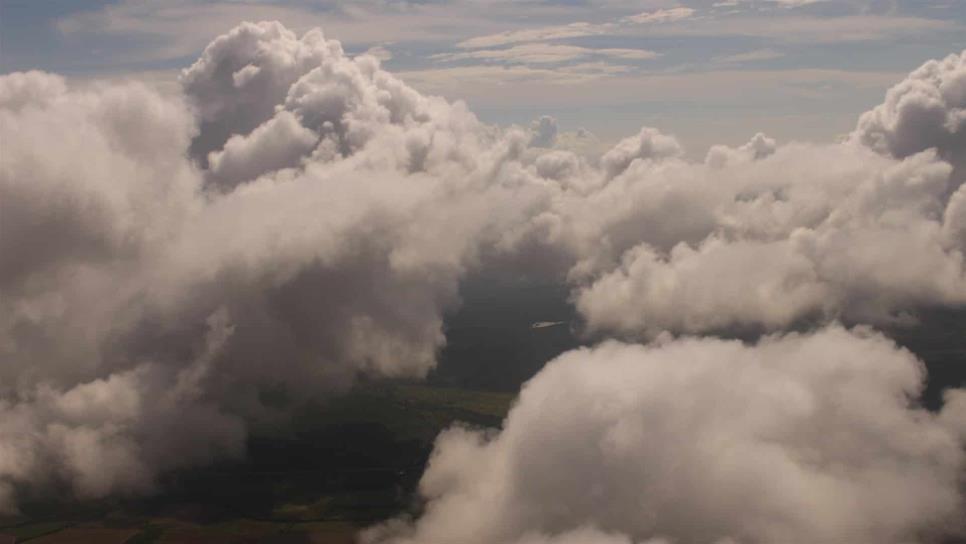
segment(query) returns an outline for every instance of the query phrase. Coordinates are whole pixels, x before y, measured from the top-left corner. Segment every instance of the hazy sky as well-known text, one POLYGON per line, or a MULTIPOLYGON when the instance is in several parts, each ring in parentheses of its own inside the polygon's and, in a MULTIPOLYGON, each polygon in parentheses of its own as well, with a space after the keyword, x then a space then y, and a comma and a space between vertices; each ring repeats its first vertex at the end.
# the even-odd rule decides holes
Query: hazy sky
POLYGON ((373 49, 384 61, 384 66, 420 91, 463 100, 486 122, 525 124, 545 113, 557 117, 562 131, 585 127, 609 143, 648 124, 679 136, 690 156, 702 155, 711 143, 741 144, 759 129, 783 142, 792 139, 829 140, 850 130, 857 115, 880 102, 885 89, 927 58, 938 58, 966 46, 966 1, 956 0, 720 0, 393 2, 192 1, 148 2, 138 0, 50 1, 4 0, 0 3, 0 71, 42 69, 77 77, 132 76, 168 84, 196 57, 211 38, 245 20, 277 19, 299 33, 318 25, 329 38, 339 39, 350 54, 373 49))

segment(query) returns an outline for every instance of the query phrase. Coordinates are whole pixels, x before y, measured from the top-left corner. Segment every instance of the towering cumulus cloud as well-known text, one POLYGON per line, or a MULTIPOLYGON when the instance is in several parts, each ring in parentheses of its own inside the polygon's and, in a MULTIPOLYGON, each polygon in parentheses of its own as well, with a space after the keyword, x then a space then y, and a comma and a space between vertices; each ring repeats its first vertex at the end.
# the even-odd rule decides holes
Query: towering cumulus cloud
POLYGON ((966 52, 959 55, 951 55, 944 59, 928 61, 887 92, 885 102, 861 116, 853 138, 879 151, 898 157, 904 157, 931 148, 936 148, 941 156, 960 168, 966 166, 966 52))
POLYGON ((73 87, 57 76, 39 73, 11 74, 0 79, 2 159, 0 346, 3 356, 0 410, 0 506, 12 510, 18 495, 65 486, 81 497, 150 490, 158 471, 240 453, 249 425, 284 418, 287 407, 263 403, 263 389, 284 387, 293 401, 349 385, 357 374, 420 377, 432 367, 442 341, 442 310, 454 303, 458 277, 474 261, 480 241, 498 234, 497 224, 531 215, 528 209, 546 196, 518 180, 504 165, 525 150, 526 132, 499 133, 481 125, 463 106, 420 95, 380 69, 375 57, 348 58, 316 29, 300 39, 277 23, 245 24, 214 41, 196 64, 184 72, 184 97, 170 100, 138 85, 73 87))
POLYGON ((423 518, 374 528, 367 539, 392 542, 624 543, 643 542, 911 542, 949 529, 958 509, 966 401, 955 391, 940 414, 913 408, 923 377, 916 359, 873 332, 824 325, 835 320, 876 324, 912 320, 922 307, 966 305, 966 193, 963 184, 964 55, 926 64, 889 92, 885 103, 863 116, 849 141, 833 144, 777 143, 761 133, 742 147, 714 146, 704 161, 691 161, 675 138, 648 127, 595 158, 567 149, 575 140, 545 117, 528 128, 486 126, 461 104, 421 94, 386 72, 372 55, 350 56, 316 29, 300 37, 276 23, 245 23, 214 40, 182 76, 182 93, 165 97, 139 84, 73 84, 56 75, 34 72, 0 76, 0 492, 0 510, 13 511, 21 500, 64 489, 80 498, 152 491, 160 473, 242 454, 247 435, 261 425, 282 423, 301 401, 348 388, 359 375, 419 378, 431 369, 444 339, 442 321, 467 271, 530 274, 543 281, 566 281, 588 333, 657 342, 650 347, 612 342, 563 356, 532 380, 498 436, 457 428, 442 435, 421 488, 429 503, 423 518), (741 331, 778 332, 794 326, 819 330, 802 336, 771 336, 754 346, 712 339, 670 341, 674 335, 741 331))

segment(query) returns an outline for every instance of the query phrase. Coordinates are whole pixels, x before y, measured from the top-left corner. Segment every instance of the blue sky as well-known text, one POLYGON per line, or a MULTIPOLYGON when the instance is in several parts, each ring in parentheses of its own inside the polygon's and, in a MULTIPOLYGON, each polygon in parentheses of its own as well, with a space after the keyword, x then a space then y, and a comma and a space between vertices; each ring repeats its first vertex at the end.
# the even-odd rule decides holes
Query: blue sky
POLYGON ((384 65, 421 90, 467 101, 476 114, 488 122, 525 124, 545 113, 558 118, 562 130, 589 129, 606 142, 634 132, 644 124, 678 135, 691 153, 700 154, 712 143, 741 143, 760 129, 782 141, 790 138, 828 140, 852 128, 857 115, 880 101, 885 89, 923 61, 966 49, 966 0, 719 0, 394 2, 389 0, 365 2, 140 1, 0 0, 0 70, 7 72, 30 69, 54 71, 80 79, 130 77, 171 85, 181 69, 192 62, 210 39, 244 20, 276 19, 299 32, 317 25, 355 54, 370 50, 385 58, 384 65))

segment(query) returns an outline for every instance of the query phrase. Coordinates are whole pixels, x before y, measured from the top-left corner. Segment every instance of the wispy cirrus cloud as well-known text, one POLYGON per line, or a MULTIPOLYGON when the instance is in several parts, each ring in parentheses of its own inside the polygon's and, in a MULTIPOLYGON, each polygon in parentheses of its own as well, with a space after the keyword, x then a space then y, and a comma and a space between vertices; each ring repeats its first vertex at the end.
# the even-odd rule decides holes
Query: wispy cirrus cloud
POLYGON ((579 37, 601 34, 614 24, 594 24, 587 22, 576 22, 571 24, 509 31, 480 36, 464 40, 456 44, 456 48, 468 49, 492 47, 517 43, 545 41, 579 37))
POLYGON ((480 36, 459 42, 455 47, 467 49, 493 47, 518 43, 548 41, 608 34, 621 34, 624 27, 650 24, 675 22, 691 17, 698 12, 691 8, 679 7, 644 12, 601 23, 594 23, 583 21, 568 24, 515 30, 480 36))
POLYGON ((736 64, 778 59, 786 55, 782 52, 774 49, 764 48, 735 54, 716 57, 712 60, 722 63, 736 64))
MULTIPOLYGON (((787 84, 765 83, 777 92, 767 106, 778 112, 790 92, 802 92, 796 81, 814 79, 816 73, 855 74, 829 90, 821 86, 806 87, 812 94, 825 96, 826 106, 795 115, 822 115, 823 119, 808 122, 817 137, 830 137, 846 128, 829 120, 846 105, 855 114, 872 103, 871 89, 884 90, 879 73, 902 74, 924 56, 940 56, 952 48, 966 47, 966 11, 961 4, 938 0, 870 8, 864 0, 809 2, 805 0, 719 0, 687 1, 529 3, 452 1, 425 3, 390 0, 363 0, 349 4, 332 1, 172 0, 161 5, 147 0, 119 0, 102 6, 75 4, 49 11, 39 32, 17 30, 26 25, 10 9, 0 21, 4 53, 0 61, 0 70, 41 69, 67 71, 79 77, 123 79, 148 74, 165 88, 177 91, 176 72, 206 44, 212 33, 230 28, 242 20, 277 20, 299 32, 321 25, 327 37, 340 39, 349 55, 370 52, 398 73, 413 75, 413 84, 445 89, 445 95, 468 99, 489 121, 527 123, 534 108, 545 107, 547 98, 538 88, 561 94, 559 83, 588 82, 624 93, 618 84, 639 76, 641 85, 663 85, 680 77, 697 81, 743 81, 755 86, 756 74, 722 74, 746 66, 778 78, 790 74, 787 84), (481 96, 480 89, 504 89, 505 94, 481 96), (533 102, 521 103, 517 92, 532 92, 533 102), (450 82, 456 70, 470 79, 450 82), (836 93, 847 87, 852 91, 844 98, 836 93), (887 58, 876 52, 889 48, 887 58)), ((572 94, 557 115, 581 105, 574 122, 608 138, 633 128, 626 119, 668 115, 668 127, 702 143, 707 121, 699 129, 687 124, 694 114, 678 92, 664 96, 660 115, 640 96, 653 94, 650 86, 622 99, 619 118, 607 117, 616 110, 596 88, 589 96, 572 94)), ((723 126, 752 123, 750 116, 764 115, 757 100, 731 121, 723 122, 715 141, 746 132, 723 126)), ((802 132, 782 132, 776 120, 758 120, 755 129, 766 128, 777 135, 802 132)), ((727 111, 736 111, 729 95, 727 111)))
POLYGON ((528 43, 501 49, 483 49, 453 53, 436 54, 431 57, 435 60, 446 62, 466 60, 475 60, 527 64, 552 64, 593 57, 628 60, 644 60, 656 58, 661 55, 651 50, 624 48, 605 48, 595 49, 578 46, 543 43, 528 43))
POLYGON ((713 7, 734 7, 742 5, 757 4, 766 4, 775 5, 780 7, 791 8, 820 3, 828 2, 830 0, 722 0, 713 4, 713 7))
POLYGON ((779 43, 812 44, 842 44, 891 40, 913 36, 921 36, 925 33, 947 33, 951 35, 964 29, 961 23, 954 21, 902 15, 871 15, 863 14, 835 16, 821 16, 786 14, 771 14, 767 16, 751 13, 742 13, 718 18, 695 18, 686 24, 673 27, 655 27, 648 30, 648 35, 684 38, 692 37, 724 38, 735 37, 765 39, 779 43))
POLYGON ((636 24, 663 23, 679 21, 693 16, 697 12, 694 9, 685 7, 678 7, 676 8, 666 9, 644 12, 635 15, 624 17, 622 21, 636 24))

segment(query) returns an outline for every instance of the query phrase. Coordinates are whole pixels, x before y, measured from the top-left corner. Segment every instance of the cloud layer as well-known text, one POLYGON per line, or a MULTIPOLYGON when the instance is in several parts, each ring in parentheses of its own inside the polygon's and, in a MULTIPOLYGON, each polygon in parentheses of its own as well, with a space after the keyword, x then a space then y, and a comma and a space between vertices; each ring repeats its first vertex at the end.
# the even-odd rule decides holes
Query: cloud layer
POLYGON ((842 318, 850 321, 883 323, 907 320, 919 307, 966 304, 963 174, 960 167, 964 146, 959 123, 964 106, 957 90, 966 76, 966 55, 953 55, 941 62, 931 61, 889 91, 885 103, 864 115, 847 141, 834 144, 793 143, 781 146, 760 133, 739 149, 714 145, 703 164, 686 161, 678 141, 651 128, 622 141, 602 156, 597 174, 589 176, 578 168, 569 170, 584 179, 584 191, 566 191, 519 237, 568 250, 575 264, 569 271, 577 305, 591 329, 651 335, 664 330, 699 333, 738 329, 777 330, 808 321, 842 318))
MULTIPOLYGON (((0 290, 0 509, 13 511, 21 498, 66 489, 81 498, 152 491, 159 473, 242 453, 247 432, 286 421, 289 410, 305 399, 346 389, 358 375, 419 378, 431 369, 444 342, 443 313, 457 305, 458 285, 467 272, 498 271, 569 283, 587 333, 635 340, 739 330, 772 331, 841 319, 872 324, 911 321, 920 307, 966 305, 966 194, 962 182, 965 54, 927 63, 890 91, 883 104, 862 117, 849 140, 835 144, 778 143, 760 133, 742 147, 714 146, 704 161, 689 161, 677 139, 647 127, 601 154, 588 133, 561 133, 552 118, 540 118, 530 128, 485 126, 462 104, 420 94, 381 68, 374 55, 348 56, 318 29, 299 37, 278 23, 246 23, 215 39, 182 75, 183 94, 163 96, 138 83, 74 85, 57 75, 33 72, 0 76, 0 290), (288 392, 289 404, 270 403, 261 392, 279 387, 288 392)), ((498 439, 459 429, 443 435, 422 488, 431 500, 427 518, 402 528, 428 541, 586 542, 630 542, 652 537, 699 541, 730 537, 770 543, 783 530, 803 541, 836 540, 895 542, 941 524, 960 500, 954 485, 962 463, 955 429, 964 412, 958 392, 938 417, 908 408, 923 378, 913 358, 875 335, 832 328, 809 336, 775 337, 753 347, 715 340, 689 340, 653 348, 612 343, 565 356, 533 380, 498 439), (818 503, 831 495, 855 501, 853 522, 818 503), (730 466, 702 461, 723 440, 737 452, 730 466), (748 512, 708 487, 717 482, 748 500, 748 512), (616 427, 613 451, 597 450, 595 435, 616 427), (718 428, 715 405, 731 409, 735 420, 718 428), (773 470, 773 479, 755 478, 749 458, 773 470), (678 453, 698 474, 665 467, 678 453), (463 518, 458 527, 436 519, 451 508, 463 518), (823 444, 829 427, 846 437, 840 446, 823 444), (702 521, 689 529, 674 507, 702 521), (547 436, 540 453, 525 437, 547 436), (598 489, 613 500, 585 502, 598 489), (557 417, 583 402, 586 413, 557 417), (563 392, 582 402, 558 406, 563 392), (480 477, 468 474, 475 462, 486 468, 480 477), (560 493, 557 511, 544 493, 560 493)))

